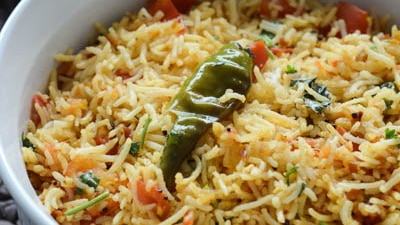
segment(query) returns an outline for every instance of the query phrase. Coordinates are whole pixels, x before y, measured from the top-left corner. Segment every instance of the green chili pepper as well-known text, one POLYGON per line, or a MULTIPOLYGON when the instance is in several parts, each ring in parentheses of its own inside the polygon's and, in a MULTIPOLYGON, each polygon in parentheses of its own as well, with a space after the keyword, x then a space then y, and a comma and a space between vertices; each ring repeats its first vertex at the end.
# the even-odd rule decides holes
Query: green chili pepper
POLYGON ((168 189, 174 188, 174 176, 178 171, 182 163, 194 148, 198 140, 210 127, 213 123, 230 114, 243 104, 239 100, 233 99, 223 103, 219 101, 219 98, 226 93, 226 90, 231 89, 235 92, 243 95, 247 94, 251 84, 251 77, 253 65, 252 59, 247 52, 234 42, 226 45, 215 54, 210 56, 201 64, 196 68, 192 77, 187 79, 182 87, 170 104, 169 110, 177 115, 177 119, 173 127, 167 137, 166 145, 163 152, 160 166, 163 172, 168 189))

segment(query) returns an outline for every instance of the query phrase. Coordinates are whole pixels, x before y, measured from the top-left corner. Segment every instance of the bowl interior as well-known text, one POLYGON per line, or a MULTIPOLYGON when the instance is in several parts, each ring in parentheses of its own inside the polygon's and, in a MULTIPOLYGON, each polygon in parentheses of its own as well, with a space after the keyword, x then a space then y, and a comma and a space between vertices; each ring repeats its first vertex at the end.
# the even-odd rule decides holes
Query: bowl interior
MULTIPOLYGON (((82 48, 87 42, 89 38, 95 34, 93 23, 97 21, 109 26, 112 21, 116 21, 129 11, 136 11, 145 4, 145 0, 90 0, 80 1, 60 0, 56 1, 50 0, 43 0, 39 3, 33 0, 23 0, 18 6, 5 25, 0 35, 0 64, 2 81, 0 91, 0 97, 2 104, 0 111, 0 117, 3 122, 0 128, 0 174, 26 218, 21 218, 25 224, 57 224, 54 220, 43 211, 40 203, 31 185, 27 175, 20 150, 20 139, 29 115, 31 96, 38 90, 44 90, 47 82, 50 69, 54 66, 53 57, 55 53, 61 52, 70 47, 77 49, 82 48)), ((373 0, 352 0, 359 6, 370 11, 375 11, 379 14, 392 14, 391 24, 395 21, 400 21, 400 14, 396 13, 396 5, 400 6, 398 0, 388 0, 380 2, 373 0)), ((328 0, 324 2, 333 2, 328 0)))
POLYGON ((131 1, 125 0, 92 0, 78 1, 60 0, 56 1, 50 0, 42 0, 39 5, 35 0, 23 0, 17 7, 4 26, 0 36, 0 64, 2 81, 0 91, 0 101, 3 105, 0 110, 0 116, 3 123, 0 129, 0 174, 25 217, 21 218, 25 224, 56 224, 54 220, 44 212, 34 190, 31 185, 26 172, 21 153, 21 134, 25 129, 30 109, 30 98, 37 90, 45 90, 50 70, 55 65, 53 58, 55 53, 64 51, 70 47, 77 49, 84 47, 88 42, 89 38, 95 36, 94 22, 100 22, 107 26, 116 21, 128 12, 136 11, 145 4, 144 0, 131 1))

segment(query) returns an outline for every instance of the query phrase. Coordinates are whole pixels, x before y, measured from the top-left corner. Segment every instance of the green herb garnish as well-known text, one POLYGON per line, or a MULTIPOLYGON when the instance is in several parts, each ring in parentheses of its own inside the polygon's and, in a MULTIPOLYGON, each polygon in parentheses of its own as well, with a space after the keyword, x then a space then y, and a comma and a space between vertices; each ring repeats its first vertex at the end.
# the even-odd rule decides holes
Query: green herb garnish
POLYGON ((385 139, 398 139, 398 135, 395 129, 391 129, 387 128, 385 130, 385 139))
POLYGON ((379 86, 381 89, 386 88, 387 88, 394 90, 397 94, 399 91, 399 90, 395 84, 394 82, 390 81, 388 82, 386 82, 379 85, 379 86))
POLYGON ((387 99, 385 98, 383 99, 385 103, 385 110, 390 109, 391 109, 391 107, 394 102, 393 100, 387 99))
POLYGON ((152 118, 148 117, 145 122, 141 136, 140 149, 143 149, 144 145, 145 138, 148 130, 149 125, 151 121, 151 119, 152 118))
POLYGON ((77 187, 74 192, 75 195, 82 195, 84 191, 84 190, 78 187, 77 187))
POLYGON ((267 47, 266 46, 266 50, 269 58, 270 59, 274 60, 275 58, 275 56, 271 50, 267 47))
POLYGON ((138 142, 132 142, 130 147, 129 154, 133 156, 137 155, 139 153, 139 149, 140 147, 138 142))
POLYGON ((291 74, 295 73, 298 71, 295 69, 296 68, 288 64, 287 66, 286 73, 291 74))
POLYGON ((81 175, 80 174, 80 179, 82 183, 84 183, 90 187, 96 188, 98 186, 100 179, 95 176, 92 170, 90 170, 85 173, 81 175))
POLYGON ((290 184, 290 177, 291 175, 296 173, 298 168, 299 167, 295 166, 286 171, 285 176, 286 182, 289 187, 290 184))
POLYGON ((302 194, 306 187, 306 184, 305 183, 301 183, 300 191, 299 192, 298 197, 302 194))
MULTIPOLYGON (((395 129, 391 129, 387 128, 385 130, 385 139, 397 139, 395 140, 399 139, 399 137, 396 130, 395 129)), ((399 148, 400 148, 400 143, 396 146, 399 148)))
POLYGON ((72 209, 65 212, 64 214, 67 216, 73 215, 92 206, 103 200, 108 197, 110 196, 109 192, 104 192, 95 198, 76 207, 72 209))
POLYGON ((141 135, 141 139, 140 142, 132 142, 131 146, 130 147, 129 154, 131 154, 133 156, 137 155, 142 148, 143 150, 145 138, 148 130, 149 125, 151 121, 151 118, 147 118, 144 125, 141 135))
POLYGON ((274 39, 276 35, 273 33, 269 31, 263 30, 262 30, 260 35, 263 41, 265 42, 266 46, 271 47, 273 45, 273 41, 272 40, 274 39))
POLYGON ((318 225, 328 225, 328 223, 321 221, 319 221, 318 225))
POLYGON ((316 78, 303 78, 301 79, 295 79, 291 80, 290 85, 290 87, 295 87, 300 83, 304 83, 307 85, 317 93, 322 96, 328 98, 328 100, 326 101, 320 101, 314 98, 314 96, 309 93, 305 89, 305 93, 303 95, 303 100, 306 106, 313 110, 315 112, 321 115, 323 108, 325 108, 331 104, 330 93, 327 89, 325 85, 320 84, 316 82, 316 78))
POLYGON ((30 148, 33 150, 37 149, 36 148, 36 146, 27 138, 25 134, 22 134, 22 143, 23 147, 30 148))

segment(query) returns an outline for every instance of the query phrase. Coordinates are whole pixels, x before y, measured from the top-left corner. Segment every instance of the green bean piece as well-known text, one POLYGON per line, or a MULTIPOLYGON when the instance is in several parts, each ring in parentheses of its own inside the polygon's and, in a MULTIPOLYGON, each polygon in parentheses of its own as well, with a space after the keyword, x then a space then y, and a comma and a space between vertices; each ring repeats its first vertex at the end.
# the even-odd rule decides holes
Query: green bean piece
POLYGON ((211 127, 212 123, 217 121, 229 115, 243 104, 239 99, 232 99, 226 102, 220 102, 219 98, 225 94, 228 88, 239 94, 246 95, 250 87, 253 64, 252 58, 241 46, 235 43, 231 43, 224 46, 216 53, 210 56, 194 70, 194 75, 186 80, 183 86, 169 105, 169 110, 173 113, 177 115, 177 120, 168 135, 166 143, 161 160, 160 166, 163 172, 164 179, 169 190, 173 190, 175 186, 174 178, 182 163, 190 154, 195 147, 201 136, 211 127))

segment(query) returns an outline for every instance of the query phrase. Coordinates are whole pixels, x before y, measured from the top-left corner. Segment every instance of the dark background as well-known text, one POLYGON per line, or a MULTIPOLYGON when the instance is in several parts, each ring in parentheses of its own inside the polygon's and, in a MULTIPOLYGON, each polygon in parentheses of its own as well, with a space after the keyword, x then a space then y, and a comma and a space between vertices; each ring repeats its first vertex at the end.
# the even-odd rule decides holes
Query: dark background
MULTIPOLYGON (((16 206, 14 202, 10 196, 9 193, 3 184, 3 183, 0 177, 0 225, 10 225, 17 224, 19 225, 17 213, 16 206)), ((1 33, 1 28, 5 22, 7 18, 19 1, 20 0, 0 0, 0 31, 1 33)))

